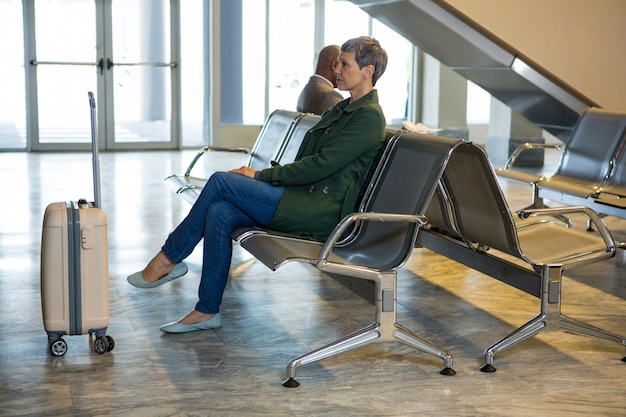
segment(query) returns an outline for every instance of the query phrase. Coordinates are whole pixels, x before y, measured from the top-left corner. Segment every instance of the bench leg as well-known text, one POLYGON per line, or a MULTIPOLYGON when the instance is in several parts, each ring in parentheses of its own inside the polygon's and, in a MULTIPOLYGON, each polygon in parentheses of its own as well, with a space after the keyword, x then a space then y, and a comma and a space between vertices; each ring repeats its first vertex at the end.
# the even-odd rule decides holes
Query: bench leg
POLYGON ((365 345, 381 337, 378 323, 374 323, 366 327, 348 335, 334 342, 291 360, 287 366, 287 373, 288 379, 282 383, 284 387, 296 387, 300 385, 295 379, 296 373, 296 369, 301 366, 332 356, 339 353, 365 345))
MULTIPOLYGON (((626 339, 621 336, 571 318, 561 314, 561 303, 562 271, 560 267, 544 266, 542 273, 542 289, 540 298, 541 310, 539 315, 521 327, 489 347, 485 350, 484 357, 485 364, 479 369, 484 372, 495 372, 497 368, 493 366, 494 355, 544 330, 562 330, 581 335, 589 336, 607 340, 626 346, 626 339)), ((621 360, 626 362, 626 356, 621 360)))
POLYGON ((485 364, 480 368, 481 371, 486 372, 495 372, 496 368, 493 365, 494 355, 516 344, 533 336, 542 330, 547 327, 546 318, 546 314, 540 314, 524 325, 487 348, 484 353, 484 360, 485 364))
POLYGON ((408 345, 424 352, 438 357, 444 359, 444 368, 439 373, 443 375, 455 375, 456 373, 452 368, 453 360, 452 356, 446 351, 421 338, 413 332, 398 324, 396 324, 396 330, 394 333, 394 337, 400 341, 408 345))
POLYGON ((560 328, 566 331, 577 334, 594 337, 615 342, 622 345, 626 346, 626 338, 616 334, 580 321, 576 320, 564 315, 561 315, 559 323, 560 328))
POLYGON ((290 361, 287 366, 287 378, 282 385, 289 388, 297 387, 300 385, 295 379, 297 368, 301 366, 374 342, 380 342, 399 341, 424 352, 438 357, 444 360, 444 369, 439 372, 443 375, 453 375, 457 373, 452 369, 452 355, 440 348, 421 338, 416 334, 408 329, 396 323, 396 272, 381 272, 376 281, 376 295, 375 299, 376 315, 375 322, 340 339, 315 350, 300 356, 290 361))

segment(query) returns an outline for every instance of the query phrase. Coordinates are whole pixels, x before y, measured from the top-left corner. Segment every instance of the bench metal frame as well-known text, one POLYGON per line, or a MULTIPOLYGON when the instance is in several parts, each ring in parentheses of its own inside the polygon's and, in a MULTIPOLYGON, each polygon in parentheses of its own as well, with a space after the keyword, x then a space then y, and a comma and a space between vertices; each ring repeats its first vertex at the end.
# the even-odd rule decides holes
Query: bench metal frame
POLYGON ((445 350, 433 344, 396 322, 396 294, 397 270, 402 267, 412 252, 420 226, 425 224, 427 218, 423 216, 446 163, 453 151, 463 141, 400 131, 388 141, 378 163, 373 168, 373 174, 359 210, 343 219, 324 243, 292 237, 281 236, 256 229, 238 231, 236 238, 242 246, 273 271, 289 262, 306 263, 331 276, 344 276, 375 283, 375 318, 373 323, 334 342, 291 360, 287 366, 287 380, 282 384, 287 387, 295 387, 299 385, 295 378, 298 367, 374 342, 400 342, 444 360, 444 367, 439 373, 446 375, 454 375, 452 356, 445 350))
POLYGON ((609 340, 626 346, 626 339, 621 336, 573 319, 561 313, 561 292, 563 271, 608 259, 614 257, 616 245, 609 231, 599 215, 589 208, 580 206, 572 207, 520 210, 518 222, 514 220, 484 149, 470 143, 457 148, 447 165, 436 193, 426 213, 431 227, 418 235, 417 245, 425 247, 524 291, 540 299, 540 312, 533 319, 487 348, 484 353, 484 364, 481 370, 485 372, 494 372, 493 360, 496 354, 542 331, 553 330, 565 330, 570 332, 609 340), (599 231, 599 235, 573 229, 558 223, 528 219, 539 216, 570 216, 574 214, 584 214, 599 231))

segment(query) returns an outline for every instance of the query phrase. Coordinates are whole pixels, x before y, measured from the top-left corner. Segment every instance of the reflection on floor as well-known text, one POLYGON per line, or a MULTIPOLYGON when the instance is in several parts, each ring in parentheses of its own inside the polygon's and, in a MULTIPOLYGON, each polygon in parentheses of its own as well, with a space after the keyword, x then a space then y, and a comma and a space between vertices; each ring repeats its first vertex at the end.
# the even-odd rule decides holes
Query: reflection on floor
MULTIPOLYGON (((65 356, 56 358, 48 354, 39 298, 39 260, 42 211, 49 202, 92 196, 90 158, 86 153, 0 154, 0 184, 4 201, 0 208, 0 332, 4 344, 0 350, 0 415, 91 416, 414 416, 623 416, 626 412, 626 363, 620 361, 626 351, 616 344, 560 332, 541 334, 496 356, 497 373, 480 373, 483 349, 539 312, 538 299, 430 252, 417 249, 399 277, 398 322, 451 351, 457 376, 440 376, 441 361, 398 344, 376 344, 302 367, 297 371, 301 387, 292 390, 281 386, 288 360, 369 323, 373 317, 372 305, 307 266, 291 264, 273 273, 235 246, 232 274, 223 303, 224 328, 181 335, 165 335, 157 327, 183 315, 194 307, 202 255, 198 249, 188 259, 190 271, 185 278, 155 289, 141 290, 128 286, 125 276, 143 267, 190 206, 171 192, 161 179, 171 172, 182 172, 194 152, 101 153, 103 202, 109 221, 110 287, 110 334, 117 341, 114 351, 100 355, 92 352, 89 336, 66 337, 70 349, 65 356)), ((620 334, 626 334, 626 257, 622 250, 616 258, 568 273, 564 283, 564 312, 620 334)), ((522 185, 504 184, 513 209, 528 203, 531 189, 522 185)), ((243 164, 242 159, 212 155, 209 159, 225 168, 243 164)), ((622 220, 606 219, 618 239, 625 240, 626 224, 622 220)))

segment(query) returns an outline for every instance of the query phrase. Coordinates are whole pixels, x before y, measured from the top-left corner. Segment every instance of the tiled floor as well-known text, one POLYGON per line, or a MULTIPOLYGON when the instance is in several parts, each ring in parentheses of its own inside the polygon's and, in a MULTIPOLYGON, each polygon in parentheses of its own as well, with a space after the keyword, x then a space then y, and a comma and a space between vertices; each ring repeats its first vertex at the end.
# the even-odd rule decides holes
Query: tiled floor
MULTIPOLYGON (((188 260, 190 271, 185 278, 155 289, 139 290, 127 284, 126 275, 142 268, 190 207, 161 181, 169 173, 182 171, 194 152, 101 153, 103 203, 109 222, 110 306, 109 334, 117 341, 114 351, 100 355, 92 352, 89 336, 65 337, 70 349, 63 358, 49 355, 42 321, 39 288, 39 265, 42 212, 48 203, 91 196, 91 156, 83 153, 44 154, 0 153, 0 187, 4 201, 0 206, 0 352, 0 415, 8 416, 412 416, 626 416, 625 348, 614 343, 561 333, 543 333, 496 356, 497 373, 486 374, 479 371, 484 348, 539 313, 538 299, 426 250, 417 249, 399 276, 398 321, 453 353, 456 376, 440 376, 441 361, 398 344, 376 344, 298 368, 299 389, 288 389, 281 386, 288 360, 368 324, 373 318, 373 306, 308 266, 290 264, 273 273, 236 246, 231 277, 222 306, 224 325, 222 329, 170 336, 159 331, 159 325, 176 319, 194 307, 202 254, 196 250, 188 260)), ((564 283, 564 312, 620 334, 626 334, 626 255, 621 250, 614 259, 569 272, 564 283)), ((530 195, 527 186, 504 184, 513 209, 527 204, 530 195)), ((208 158, 223 168, 242 164, 241 158, 212 155, 208 158)), ((626 223, 622 220, 606 219, 618 239, 626 240, 626 223)))

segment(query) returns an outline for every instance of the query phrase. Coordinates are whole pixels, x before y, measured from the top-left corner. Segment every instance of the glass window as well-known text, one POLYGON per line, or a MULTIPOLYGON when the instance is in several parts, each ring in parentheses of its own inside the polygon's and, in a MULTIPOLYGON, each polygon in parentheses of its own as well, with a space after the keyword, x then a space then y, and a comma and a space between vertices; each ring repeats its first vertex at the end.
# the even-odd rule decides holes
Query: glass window
POLYGON ((385 72, 377 83, 376 87, 379 93, 379 97, 380 103, 389 124, 400 124, 407 119, 408 100, 409 84, 411 77, 413 57, 413 45, 403 37, 385 25, 375 20, 372 26, 372 36, 378 40, 383 48, 387 51, 388 57, 388 64, 385 72))
POLYGON ((314 0, 271 0, 269 11, 269 110, 279 109, 295 110, 299 93, 315 69, 313 48, 314 42, 314 0))
POLYGON ((346 40, 359 36, 369 34, 369 15, 363 11, 356 5, 348 1, 325 0, 325 14, 324 25, 325 31, 324 35, 326 44, 336 44, 341 46, 346 40))
POLYGON ((262 124, 267 114, 276 109, 295 110, 298 96, 302 88, 314 70, 314 46, 315 0, 270 0, 266 11, 265 3, 257 0, 242 0, 242 86, 243 124, 262 124), (267 16, 268 30, 266 35, 266 17, 267 16))
POLYGON ((385 73, 380 79, 375 87, 378 91, 381 106, 389 124, 401 124, 407 117, 408 96, 410 77, 412 66, 413 47, 411 43, 385 25, 374 19, 370 19, 369 15, 363 11, 356 5, 347 1, 326 0, 325 7, 326 12, 325 27, 325 35, 326 43, 335 43, 340 45, 348 39, 364 35, 369 35, 377 39, 388 54, 389 60, 385 73), (346 25, 346 19, 349 19, 350 23, 346 25))
POLYGON ((26 120, 25 87, 24 51, 22 21, 22 4, 21 0, 0 1, 0 39, 6 40, 10 39, 10 42, 0 42, 0 55, 2 59, 2 75, 0 79, 0 90, 2 94, 2 100, 0 100, 0 149, 26 149, 26 120))
POLYGON ((242 37, 242 90, 243 124, 262 124, 266 115, 265 102, 266 59, 265 22, 265 2, 257 0, 242 0, 242 29, 242 37))
MULTIPOLYGON (((209 61, 206 57, 208 51, 207 44, 209 40, 204 31, 205 15, 208 19, 208 11, 205 13, 203 0, 186 0, 180 3, 181 31, 181 111, 183 146, 202 146, 206 143, 208 136, 208 120, 205 127, 205 114, 208 114, 208 102, 207 98, 209 93, 205 81, 205 68, 209 61)), ((206 22, 208 29, 210 23, 206 22)))
POLYGON ((159 141, 166 142, 170 140, 171 88, 170 67, 157 66, 170 62, 170 28, 169 1, 164 0, 145 2, 138 2, 134 0, 115 0, 112 4, 113 56, 114 68, 114 100, 115 142, 159 141))
POLYGON ((491 95, 481 87, 470 81, 467 81, 467 124, 489 124, 491 101, 491 95))
POLYGON ((85 116, 86 91, 96 91, 96 69, 93 65, 96 60, 96 33, 94 23, 96 10, 94 3, 74 0, 55 1, 51 0, 37 0, 35 4, 35 17, 37 60, 44 63, 37 66, 37 83, 39 138, 40 143, 88 143, 90 139, 90 129, 89 118, 85 116))

